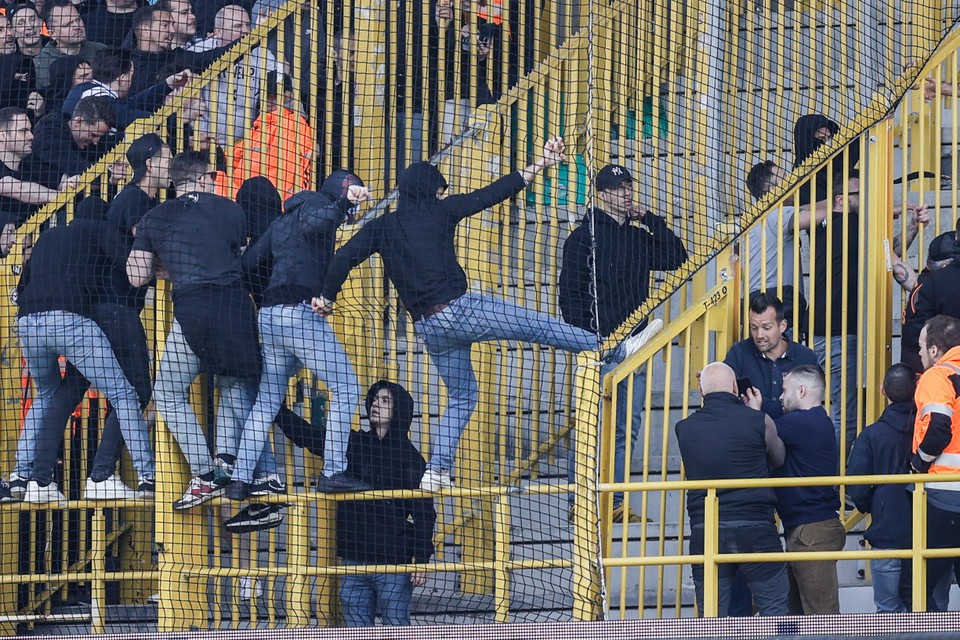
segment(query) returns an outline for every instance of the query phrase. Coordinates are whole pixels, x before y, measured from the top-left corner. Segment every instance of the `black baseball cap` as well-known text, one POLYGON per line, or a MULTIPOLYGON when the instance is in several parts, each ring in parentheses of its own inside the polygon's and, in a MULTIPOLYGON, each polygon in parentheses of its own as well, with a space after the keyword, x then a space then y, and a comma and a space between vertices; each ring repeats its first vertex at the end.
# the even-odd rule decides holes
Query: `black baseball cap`
POLYGON ((960 257, 960 244, 957 243, 957 235, 955 231, 950 231, 941 234, 933 239, 929 244, 928 253, 928 260, 938 262, 955 258, 960 257))
POLYGON ((133 174, 131 179, 131 183, 137 183, 143 178, 147 170, 146 161, 153 158, 165 145, 164 141, 157 134, 151 133, 143 136, 133 141, 127 151, 126 154, 127 159, 133 170, 133 174))
POLYGON ((606 191, 616 188, 625 182, 633 182, 632 176, 626 168, 620 165, 608 164, 599 171, 596 175, 594 183, 597 191, 606 191))

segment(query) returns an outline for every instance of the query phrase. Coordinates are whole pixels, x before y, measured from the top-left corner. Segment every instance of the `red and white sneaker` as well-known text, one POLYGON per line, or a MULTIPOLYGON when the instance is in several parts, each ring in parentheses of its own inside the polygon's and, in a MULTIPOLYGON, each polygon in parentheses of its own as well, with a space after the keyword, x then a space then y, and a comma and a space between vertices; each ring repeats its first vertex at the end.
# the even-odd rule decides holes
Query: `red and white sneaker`
POLYGON ((212 480, 205 480, 199 476, 192 478, 185 492, 181 498, 173 503, 174 510, 186 510, 202 504, 219 496, 224 492, 229 481, 229 476, 215 472, 212 480))

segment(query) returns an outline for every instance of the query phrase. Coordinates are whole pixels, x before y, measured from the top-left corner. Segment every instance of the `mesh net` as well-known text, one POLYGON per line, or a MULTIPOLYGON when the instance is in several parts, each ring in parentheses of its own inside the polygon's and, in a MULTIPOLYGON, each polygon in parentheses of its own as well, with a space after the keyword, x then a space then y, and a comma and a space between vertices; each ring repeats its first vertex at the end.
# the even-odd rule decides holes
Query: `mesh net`
MULTIPOLYGON (((656 509, 640 496, 598 491, 598 481, 680 477, 672 424, 691 407, 694 341, 720 360, 718 329, 670 328, 690 307, 718 305, 692 277, 734 239, 726 222, 759 218, 743 187, 752 164, 768 159, 792 171, 779 190, 809 182, 816 203, 818 165, 885 115, 910 88, 958 14, 951 2, 552 3, 523 0, 383 2, 50 0, 5 3, 0 25, 0 321, 3 436, 0 442, 0 633, 298 627, 336 625, 531 622, 597 618, 604 614, 606 581, 620 599, 612 617, 661 616, 670 597, 679 616, 694 614, 693 588, 685 569, 651 576, 601 573, 598 557, 682 553, 685 516, 678 492, 664 492, 656 509), (634 374, 617 367, 663 324, 659 352, 634 374), (620 372, 602 400, 601 375, 620 372), (687 356, 671 365, 674 342, 687 356)), ((775 281, 779 292, 804 280, 804 267, 775 281)), ((957 75, 953 64, 932 85, 942 91, 957 75)), ((853 168, 855 140, 834 163, 853 168)), ((774 188, 772 173, 759 176, 764 191, 774 188)))

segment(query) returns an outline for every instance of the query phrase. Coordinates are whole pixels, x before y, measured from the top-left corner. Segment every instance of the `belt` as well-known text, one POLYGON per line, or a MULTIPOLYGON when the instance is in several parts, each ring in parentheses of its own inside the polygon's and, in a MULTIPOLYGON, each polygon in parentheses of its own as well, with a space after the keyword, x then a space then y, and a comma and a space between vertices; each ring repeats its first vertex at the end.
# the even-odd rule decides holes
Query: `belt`
POLYGON ((431 317, 443 311, 448 308, 449 304, 447 303, 442 303, 431 306, 422 313, 417 321, 421 321, 431 317))

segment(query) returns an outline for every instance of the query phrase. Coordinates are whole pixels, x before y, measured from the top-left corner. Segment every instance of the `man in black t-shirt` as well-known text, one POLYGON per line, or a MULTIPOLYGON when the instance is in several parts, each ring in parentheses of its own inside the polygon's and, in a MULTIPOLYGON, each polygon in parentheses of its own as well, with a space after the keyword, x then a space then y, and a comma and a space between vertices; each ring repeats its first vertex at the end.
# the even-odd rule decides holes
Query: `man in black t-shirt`
MULTIPOLYGON (((725 363, 710 363, 700 374, 700 392, 703 398, 703 407, 676 424, 675 430, 687 479, 696 480, 770 478, 770 469, 783 465, 785 449, 772 420, 760 411, 744 406, 737 394, 736 374, 725 363)), ((774 518, 776 498, 773 488, 754 487, 746 489, 725 489, 716 491, 719 504, 719 552, 768 553, 783 551, 774 518)), ((719 593, 718 616, 727 616, 732 580, 738 569, 748 586, 761 615, 787 615, 789 584, 785 562, 748 563, 724 563, 719 566, 719 593)), ((698 555, 704 552, 706 490, 690 490, 687 497, 687 508, 691 529, 689 554, 698 555)), ((694 564, 693 575, 699 612, 704 615, 704 565, 694 564)))
MULTIPOLYGON (((260 356, 253 305, 242 286, 238 259, 246 239, 243 211, 233 202, 213 194, 216 173, 211 170, 205 153, 187 152, 175 156, 170 165, 170 175, 179 196, 151 210, 138 224, 133 249, 126 264, 131 286, 146 286, 161 263, 172 285, 175 321, 167 337, 155 385, 156 404, 189 463, 193 477, 183 497, 174 503, 174 509, 189 509, 221 494, 227 485, 236 455, 243 422, 254 402, 260 371, 260 356), (189 399, 189 390, 195 377, 202 372, 216 374, 221 392, 217 416, 217 463, 213 460, 189 399)), ((258 474, 275 474, 275 464, 268 444, 257 468, 258 474)))

